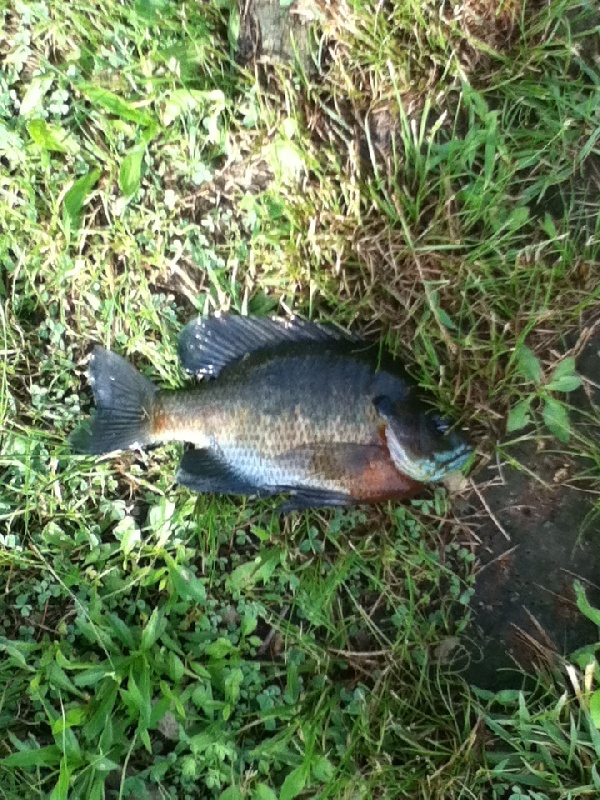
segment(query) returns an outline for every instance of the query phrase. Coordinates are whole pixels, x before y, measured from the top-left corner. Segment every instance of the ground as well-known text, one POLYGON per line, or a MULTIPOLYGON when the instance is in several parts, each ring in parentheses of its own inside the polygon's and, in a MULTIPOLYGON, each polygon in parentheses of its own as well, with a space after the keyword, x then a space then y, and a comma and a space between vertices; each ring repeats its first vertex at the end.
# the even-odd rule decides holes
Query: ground
POLYGON ((247 3, 138 0, 133 4, 3 0, 0 9, 0 554, 2 569, 0 601, 0 798, 107 798, 480 798, 540 800, 598 796, 600 741, 598 537, 598 185, 598 13, 587 2, 335 2, 247 3), (67 438, 92 405, 86 366, 94 344, 110 345, 165 388, 185 385, 176 357, 177 332, 192 315, 215 311, 310 316, 386 341, 441 410, 467 429, 477 451, 467 475, 408 504, 278 516, 272 502, 194 496, 172 482, 181 450, 175 446, 105 459, 74 457, 67 438))

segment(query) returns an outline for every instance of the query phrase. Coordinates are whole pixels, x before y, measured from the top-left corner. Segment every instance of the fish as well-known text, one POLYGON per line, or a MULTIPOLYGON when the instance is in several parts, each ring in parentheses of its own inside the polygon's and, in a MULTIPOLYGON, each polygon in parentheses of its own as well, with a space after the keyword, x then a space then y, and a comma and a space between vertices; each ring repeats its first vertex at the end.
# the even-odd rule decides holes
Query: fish
POLYGON ((404 368, 382 347, 333 326, 295 318, 287 320, 227 314, 191 320, 180 332, 177 351, 185 373, 202 378, 193 387, 177 390, 161 390, 118 354, 96 346, 90 361, 89 378, 97 408, 90 426, 76 434, 72 444, 78 452, 99 455, 176 441, 192 445, 184 452, 175 477, 177 483, 195 492, 266 497, 281 494, 289 495, 281 511, 409 499, 423 490, 425 484, 436 482, 467 464, 473 450, 466 438, 426 404, 404 368))

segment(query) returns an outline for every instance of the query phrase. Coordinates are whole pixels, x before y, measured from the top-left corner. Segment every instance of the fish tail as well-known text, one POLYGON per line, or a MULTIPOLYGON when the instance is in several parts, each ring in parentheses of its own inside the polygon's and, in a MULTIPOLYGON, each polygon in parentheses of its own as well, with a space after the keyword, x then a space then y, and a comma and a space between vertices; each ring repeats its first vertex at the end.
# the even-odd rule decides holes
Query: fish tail
POLYGON ((96 403, 96 413, 91 422, 80 426, 71 437, 71 447, 80 453, 101 454, 121 450, 136 449, 153 442, 152 426, 154 399, 157 389, 154 384, 143 376, 124 359, 112 352, 96 347, 90 362, 89 375, 96 403))

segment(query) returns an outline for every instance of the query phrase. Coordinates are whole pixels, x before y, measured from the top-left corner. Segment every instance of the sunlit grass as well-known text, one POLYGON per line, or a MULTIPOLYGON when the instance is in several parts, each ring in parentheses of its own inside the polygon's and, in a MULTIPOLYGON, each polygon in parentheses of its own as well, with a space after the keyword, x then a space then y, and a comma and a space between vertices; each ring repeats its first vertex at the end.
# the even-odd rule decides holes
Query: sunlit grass
MULTIPOLYGON (((277 516, 270 502, 194 496, 174 485, 178 447, 101 460, 72 457, 67 437, 91 405, 85 363, 93 343, 113 346, 164 388, 184 384, 176 359, 176 334, 191 315, 228 308, 245 313, 297 312, 383 337, 443 409, 469 424, 482 458, 490 456, 515 403, 544 386, 525 377, 516 353, 525 344, 534 352, 545 375, 553 374, 563 337, 598 307, 597 64, 585 53, 586 33, 596 24, 581 5, 567 18, 565 2, 537 9, 509 2, 496 11, 474 1, 440 12, 440 3, 336 4, 322 17, 321 74, 314 77, 285 66, 243 71, 232 57, 227 3, 137 3, 125 6, 109 4, 12 3, 0 11, 0 229, 0 592, 1 708, 0 797, 80 798, 155 797, 290 800, 295 797, 361 798, 595 796, 598 730, 589 715, 591 684, 572 704, 551 694, 475 696, 456 674, 465 657, 474 556, 443 491, 410 506, 277 516)), ((590 466, 585 480, 597 481, 598 447, 587 434, 573 431, 569 446, 590 466)))

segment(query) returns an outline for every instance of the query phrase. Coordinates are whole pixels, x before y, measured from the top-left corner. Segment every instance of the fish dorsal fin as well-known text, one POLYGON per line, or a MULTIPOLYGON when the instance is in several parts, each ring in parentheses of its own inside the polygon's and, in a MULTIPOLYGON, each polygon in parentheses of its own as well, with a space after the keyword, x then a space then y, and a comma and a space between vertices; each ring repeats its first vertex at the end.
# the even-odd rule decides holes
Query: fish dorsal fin
POLYGON ((349 341, 359 341, 349 335, 332 327, 295 318, 291 320, 280 320, 267 318, 225 315, 218 317, 199 318, 187 324, 180 333, 178 349, 182 367, 187 373, 216 377, 225 366, 241 359, 251 353, 272 349, 285 343, 349 341))

